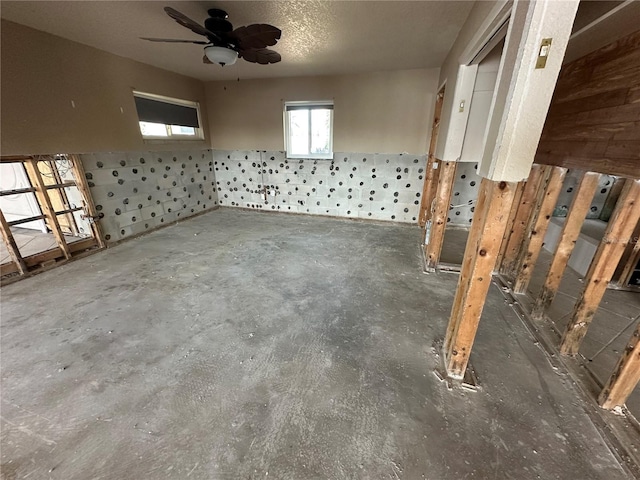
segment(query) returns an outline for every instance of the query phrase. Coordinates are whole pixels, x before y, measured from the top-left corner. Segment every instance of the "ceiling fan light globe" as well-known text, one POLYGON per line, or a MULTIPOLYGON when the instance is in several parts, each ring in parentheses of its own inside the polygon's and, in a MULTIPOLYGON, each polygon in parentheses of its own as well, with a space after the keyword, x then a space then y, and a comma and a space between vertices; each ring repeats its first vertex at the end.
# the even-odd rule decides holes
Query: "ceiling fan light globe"
POLYGON ((229 48, 218 46, 208 46, 204 48, 204 52, 206 56, 211 62, 222 65, 233 65, 237 60, 238 56, 237 52, 229 48))

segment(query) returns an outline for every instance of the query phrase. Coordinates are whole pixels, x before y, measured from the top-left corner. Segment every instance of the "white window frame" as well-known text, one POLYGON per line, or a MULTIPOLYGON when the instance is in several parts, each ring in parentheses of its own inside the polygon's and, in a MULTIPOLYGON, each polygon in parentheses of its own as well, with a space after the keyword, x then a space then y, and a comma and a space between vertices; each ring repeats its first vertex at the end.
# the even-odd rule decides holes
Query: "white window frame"
MULTIPOLYGON (((298 159, 333 159, 333 110, 334 104, 333 100, 326 100, 322 101, 288 101, 284 102, 283 110, 284 134, 284 140, 287 158, 298 159), (306 107, 331 107, 330 112, 330 118, 329 129, 330 127, 329 146, 330 152, 326 154, 316 154, 312 153, 304 154, 291 154, 291 138, 289 134, 290 128, 289 116, 287 112, 287 106, 306 107)), ((309 115, 309 146, 311 146, 311 138, 312 134, 311 121, 311 115, 309 115)))
POLYGON ((144 140, 185 141, 200 141, 204 140, 204 131, 202 127, 202 121, 200 109, 200 104, 197 102, 158 95, 134 90, 133 92, 133 96, 175 105, 191 107, 196 110, 199 127, 190 127, 195 129, 195 135, 176 134, 172 133, 171 126, 172 125, 164 124, 167 132, 167 136, 149 135, 143 135, 140 127, 141 120, 138 120, 138 125, 141 135, 144 140))

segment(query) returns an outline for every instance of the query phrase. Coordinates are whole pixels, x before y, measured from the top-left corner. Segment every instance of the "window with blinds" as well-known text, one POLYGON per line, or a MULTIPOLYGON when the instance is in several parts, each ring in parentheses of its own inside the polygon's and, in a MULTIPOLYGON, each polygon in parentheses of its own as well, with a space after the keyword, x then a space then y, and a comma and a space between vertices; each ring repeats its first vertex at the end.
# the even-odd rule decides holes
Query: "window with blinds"
POLYGON ((135 104, 138 115, 141 134, 146 139, 170 139, 174 140, 187 139, 204 139, 203 131, 201 127, 199 105, 195 102, 134 91, 135 104))

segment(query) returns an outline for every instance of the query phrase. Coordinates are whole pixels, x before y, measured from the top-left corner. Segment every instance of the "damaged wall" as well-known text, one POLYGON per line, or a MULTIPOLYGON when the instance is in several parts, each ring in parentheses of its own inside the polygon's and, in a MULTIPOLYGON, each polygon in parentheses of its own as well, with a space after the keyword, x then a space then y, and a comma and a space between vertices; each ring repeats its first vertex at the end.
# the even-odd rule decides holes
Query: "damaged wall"
POLYGON ((147 151, 85 154, 80 156, 83 163, 93 199, 99 214, 104 215, 100 221, 105 233, 105 239, 111 243, 202 212, 217 207, 217 197, 213 165, 213 158, 210 150, 198 151, 174 151, 152 152, 147 151))
POLYGON ((282 151, 217 151, 213 154, 220 206, 228 206, 311 214, 415 223, 418 213, 426 159, 424 155, 393 155, 358 153, 334 153, 334 160, 309 160, 287 159, 282 151), (267 197, 266 202, 263 194, 266 185, 267 197))

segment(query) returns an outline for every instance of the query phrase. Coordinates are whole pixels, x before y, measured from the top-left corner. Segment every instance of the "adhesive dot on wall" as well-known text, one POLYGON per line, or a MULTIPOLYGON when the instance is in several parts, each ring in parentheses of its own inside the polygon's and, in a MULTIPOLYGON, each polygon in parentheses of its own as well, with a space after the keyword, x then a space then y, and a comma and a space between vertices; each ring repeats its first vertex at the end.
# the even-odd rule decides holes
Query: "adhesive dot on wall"
POLYGON ((140 159, 140 163, 143 164, 147 163, 146 162, 146 161, 142 156, 140 159))
POLYGON ((117 183, 120 185, 124 184, 126 182, 122 179, 119 179, 117 183))
POLYGON ((122 214, 121 213, 121 209, 120 208, 116 208, 115 210, 115 214, 118 215, 122 214))
POLYGON ((119 174, 117 170, 113 170, 115 171, 112 171, 112 175, 115 177, 118 177, 119 174))
POLYGON ((476 182, 475 181, 471 181, 470 184, 470 186, 475 186, 476 184, 476 182))
POLYGON ((97 168, 103 168, 104 165, 103 162, 99 161, 96 164, 97 168))
POLYGON ((119 162, 121 166, 125 166, 126 165, 126 161, 124 160, 122 160, 119 162))
POLYGON ((114 193, 110 191, 107 193, 108 198, 109 197, 113 197, 114 195, 114 193))

